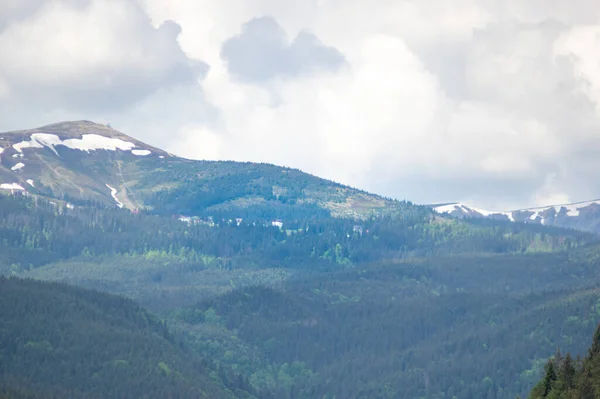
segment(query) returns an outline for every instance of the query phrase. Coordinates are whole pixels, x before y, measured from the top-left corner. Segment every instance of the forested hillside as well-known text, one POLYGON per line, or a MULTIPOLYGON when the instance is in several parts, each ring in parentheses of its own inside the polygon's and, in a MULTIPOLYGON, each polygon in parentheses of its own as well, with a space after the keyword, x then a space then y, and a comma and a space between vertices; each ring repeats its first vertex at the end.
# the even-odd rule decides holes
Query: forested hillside
POLYGON ((210 371, 198 358, 184 353, 162 322, 129 300, 104 294, 56 284, 0 277, 0 394, 8 398, 35 398, 24 392, 59 398, 129 398, 133 397, 226 398, 242 397, 225 388, 220 380, 210 375, 210 371))
POLYGON ((566 255, 467 256, 370 265, 334 274, 305 276, 277 288, 242 288, 214 299, 204 300, 196 306, 173 312, 171 321, 197 351, 241 371, 257 387, 273 387, 278 398, 311 398, 315 397, 374 398, 420 397, 429 398, 506 398, 525 393, 538 377, 546 358, 559 346, 575 352, 582 352, 585 338, 600 320, 600 291, 596 288, 600 275, 596 263, 571 259, 566 255))
POLYGON ((156 251, 196 261, 203 255, 230 258, 235 264, 230 266, 253 266, 264 267, 274 263, 286 268, 303 266, 313 269, 323 264, 335 268, 383 259, 463 253, 505 253, 548 252, 575 248, 592 240, 592 235, 575 231, 529 225, 521 225, 491 221, 463 221, 434 217, 424 208, 414 207, 401 215, 375 218, 362 221, 305 215, 285 220, 280 228, 259 219, 246 219, 237 223, 228 219, 218 219, 211 223, 184 223, 176 218, 93 207, 72 207, 43 200, 0 196, 0 231, 2 239, 4 262, 12 264, 11 252, 17 252, 20 267, 35 267, 53 260, 70 258, 82 255, 126 254, 133 255, 156 251))
POLYGON ((490 221, 462 221, 433 217, 427 209, 415 207, 400 216, 383 217, 360 221, 316 216, 285 220, 281 228, 259 220, 246 219, 238 223, 223 219, 208 223, 185 223, 176 218, 95 207, 68 207, 64 204, 52 204, 44 200, 0 196, 0 271, 6 274, 65 281, 129 296, 156 310, 167 310, 174 307, 194 304, 201 298, 223 293, 237 287, 255 285, 274 286, 295 275, 309 272, 338 271, 367 263, 385 260, 448 256, 454 254, 548 253, 581 247, 594 238, 589 234, 565 230, 490 221))
MULTIPOLYGON (((126 296, 159 313, 168 323, 168 333, 163 323, 156 324, 165 346, 181 341, 189 359, 162 360, 163 351, 150 359, 154 366, 162 362, 185 377, 195 368, 186 366, 202 359, 201 376, 209 375, 223 393, 238 388, 262 398, 393 398, 400 397, 447 398, 502 398, 526 393, 536 381, 546 359, 559 346, 575 352, 582 351, 583 338, 600 320, 598 283, 600 250, 591 234, 556 228, 489 220, 458 220, 436 216, 424 207, 408 206, 399 214, 360 219, 336 218, 320 213, 292 213, 279 224, 270 223, 271 215, 249 214, 239 220, 217 213, 199 218, 182 218, 143 211, 135 213, 88 202, 77 205, 23 196, 0 196, 0 270, 1 274, 64 282, 126 296)), ((14 380, 9 387, 23 392, 44 393, 45 386, 36 387, 14 380)), ((124 329, 132 324, 127 315, 113 321, 124 329)), ((113 374, 101 375, 96 384, 107 384, 113 374)), ((16 362, 19 378, 31 377, 16 362)), ((122 358, 117 354, 101 361, 103 365, 122 358)), ((81 349, 71 359, 91 355, 81 349)), ((73 291, 73 295, 87 298, 87 291, 73 291)), ((183 384, 181 393, 198 387, 183 384)), ((144 382, 145 375, 132 374, 132 378, 144 382)), ((157 380, 158 389, 168 382, 157 380)))

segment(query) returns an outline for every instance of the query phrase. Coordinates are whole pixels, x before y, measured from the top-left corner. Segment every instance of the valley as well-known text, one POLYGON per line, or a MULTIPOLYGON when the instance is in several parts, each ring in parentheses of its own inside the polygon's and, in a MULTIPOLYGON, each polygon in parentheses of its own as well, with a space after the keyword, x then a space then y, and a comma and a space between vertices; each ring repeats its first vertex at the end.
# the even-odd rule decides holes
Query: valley
MULTIPOLYGON (((294 170, 266 164, 196 161, 180 158, 104 126, 86 122, 66 122, 31 130, 0 134, 0 275, 0 318, 11 322, 0 327, 0 342, 11 342, 0 350, 0 387, 12 395, 123 397, 161 392, 174 397, 249 398, 511 398, 528 393, 544 372, 544 364, 557 349, 584 355, 589 338, 600 321, 600 242, 596 233, 594 204, 535 212, 545 223, 523 223, 515 213, 499 217, 454 203, 441 209, 385 198, 294 170), (43 361, 37 383, 24 363, 43 361), (115 373, 127 373, 131 386, 114 385, 115 373), (101 344, 109 348, 103 357, 95 358, 101 344), (559 221, 576 217, 579 222, 568 225, 559 221), (54 387, 46 381, 63 381, 54 387), (22 330, 30 335, 16 338, 22 330)), ((524 221, 532 221, 530 212, 522 211, 524 221)))

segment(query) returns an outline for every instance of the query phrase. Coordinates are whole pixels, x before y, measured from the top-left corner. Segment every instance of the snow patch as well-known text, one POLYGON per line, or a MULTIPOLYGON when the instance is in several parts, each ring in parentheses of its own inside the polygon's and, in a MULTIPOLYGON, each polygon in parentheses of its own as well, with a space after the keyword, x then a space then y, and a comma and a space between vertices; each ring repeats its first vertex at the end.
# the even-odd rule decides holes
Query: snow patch
POLYGON ((131 150, 131 152, 133 155, 140 156, 146 156, 151 154, 151 151, 147 150, 140 150, 134 149, 136 150, 131 150))
POLYGON ((539 212, 534 212, 529 218, 529 220, 536 220, 539 214, 539 212))
POLYGON ((25 168, 25 164, 24 164, 20 162, 18 163, 11 168, 12 171, 16 171, 22 169, 24 166, 25 168))
POLYGON ((0 184, 0 189, 11 190, 18 190, 22 191, 26 190, 23 187, 16 183, 3 183, 5 184, 0 184))
POLYGON ((0 147, 0 153, 1 155, 4 151, 4 148, 0 147))
POLYGON ((164 159, 164 156, 160 155, 162 156, 159 156, 160 159, 164 159))
POLYGON ((17 152, 22 153, 24 148, 43 148, 43 145, 42 145, 33 139, 33 134, 32 136, 32 140, 30 141, 23 141, 19 143, 14 144, 13 147, 17 152))
POLYGON ((27 179, 26 181, 30 186, 35 187, 34 181, 31 179, 27 179))
POLYGON ((39 144, 48 148, 54 152, 58 157, 58 154, 54 146, 62 144, 59 137, 53 134, 37 133, 36 134, 32 134, 31 139, 39 144))
POLYGON ((434 211, 441 214, 446 213, 450 213, 456 210, 460 210, 460 206, 457 204, 449 204, 451 205, 447 205, 435 207, 433 209, 434 211))
POLYGON ((432 208, 434 211, 441 214, 446 213, 450 214, 453 212, 457 211, 467 216, 478 216, 487 217, 496 215, 501 216, 505 216, 511 221, 515 222, 512 212, 504 212, 490 211, 472 207, 458 203, 453 204, 445 205, 432 208))
POLYGON ((135 147, 135 144, 114 138, 109 138, 104 136, 93 134, 86 134, 88 135, 83 135, 81 139, 70 139, 63 141, 63 145, 64 145, 70 148, 88 152, 102 149, 107 150, 116 151, 117 149, 127 151, 135 147))
POLYGON ((25 156, 21 153, 16 153, 18 154, 13 154, 12 157, 15 158, 22 158, 25 156))
POLYGON ((127 151, 134 148, 136 144, 119 139, 107 137, 95 134, 85 134, 79 139, 71 139, 61 140, 56 134, 36 133, 31 135, 31 140, 18 143, 13 145, 13 148, 21 154, 25 148, 42 148, 46 147, 50 149, 58 155, 55 146, 64 146, 73 149, 87 152, 99 150, 107 150, 116 151, 117 149, 127 151))
POLYGON ((117 194, 117 190, 109 185, 107 183, 106 186, 110 189, 111 193, 111 195, 119 208, 123 208, 123 205, 119 200, 116 194, 117 194))

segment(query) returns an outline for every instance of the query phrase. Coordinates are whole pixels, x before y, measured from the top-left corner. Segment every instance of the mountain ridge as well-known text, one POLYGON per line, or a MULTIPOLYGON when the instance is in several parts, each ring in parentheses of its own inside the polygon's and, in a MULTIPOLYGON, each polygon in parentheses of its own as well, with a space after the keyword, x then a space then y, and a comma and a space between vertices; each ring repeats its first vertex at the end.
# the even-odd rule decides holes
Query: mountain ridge
POLYGON ((143 210, 157 213, 190 215, 225 214, 235 217, 242 214, 265 215, 270 212, 269 217, 277 217, 293 208, 308 212, 309 208, 331 216, 364 218, 384 213, 400 212, 408 204, 372 194, 308 174, 298 170, 269 164, 192 160, 179 157, 147 144, 107 126, 88 121, 71 121, 57 123, 37 128, 0 133, 0 191, 40 196, 65 201, 73 204, 94 202, 106 206, 117 206, 134 211, 143 210))
MULTIPOLYGON (((38 196, 65 202, 70 205, 95 203, 103 206, 124 208, 135 212, 142 210, 155 213, 190 216, 221 216, 229 218, 289 218, 293 215, 315 215, 363 219, 373 216, 403 212, 410 203, 393 200, 311 175, 298 170, 264 163, 192 160, 176 156, 105 125, 86 120, 55 123, 36 128, 0 133, 0 194, 7 193, 38 196)), ((600 199, 506 211, 489 211, 458 202, 427 205, 435 214, 463 218, 481 218, 548 225, 600 233, 600 199)))
POLYGON ((593 232, 600 233, 600 199, 591 199, 593 200, 518 209, 507 211, 490 211, 471 206, 460 202, 438 204, 428 205, 433 211, 439 214, 446 214, 460 218, 476 218, 500 220, 505 220, 513 222, 532 223, 544 225, 570 228, 593 232))

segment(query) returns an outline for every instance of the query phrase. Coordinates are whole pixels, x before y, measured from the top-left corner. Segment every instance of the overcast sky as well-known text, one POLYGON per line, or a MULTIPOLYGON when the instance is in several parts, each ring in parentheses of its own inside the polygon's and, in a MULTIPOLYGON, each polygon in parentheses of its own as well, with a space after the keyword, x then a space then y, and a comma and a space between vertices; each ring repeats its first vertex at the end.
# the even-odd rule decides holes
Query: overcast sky
POLYGON ((600 198, 600 5, 594 0, 218 0, 0 0, 0 131, 29 128, 64 120, 85 119, 111 124, 120 131, 182 156, 199 159, 259 161, 289 166, 383 195, 423 203, 460 201, 495 210, 600 198))

